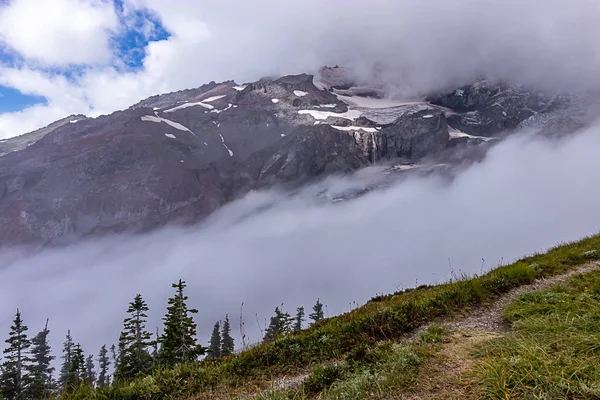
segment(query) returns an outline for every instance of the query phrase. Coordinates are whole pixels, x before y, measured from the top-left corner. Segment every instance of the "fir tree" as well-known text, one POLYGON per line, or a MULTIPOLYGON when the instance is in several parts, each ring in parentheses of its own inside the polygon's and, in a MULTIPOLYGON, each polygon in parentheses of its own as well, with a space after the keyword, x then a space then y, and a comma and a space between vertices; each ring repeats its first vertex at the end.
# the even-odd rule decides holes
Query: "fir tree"
POLYGON ((153 368, 157 368, 159 365, 159 350, 158 345, 159 341, 158 338, 160 338, 159 332, 159 328, 157 326, 156 329, 156 334, 155 339, 152 343, 153 350, 152 353, 153 368))
POLYGON ((130 379, 141 373, 146 373, 152 368, 152 358, 148 350, 152 344, 151 338, 152 334, 146 331, 147 311, 149 310, 147 305, 139 293, 130 304, 127 312, 130 316, 123 320, 124 327, 119 340, 119 361, 115 375, 119 379, 130 379))
POLYGON ((231 328, 229 319, 227 314, 224 322, 221 334, 221 347, 220 352, 222 356, 232 355, 234 351, 234 340, 231 335, 231 328))
POLYGON ((62 360, 61 368, 59 378, 59 383, 62 389, 66 389, 68 382, 72 382, 74 379, 71 375, 71 370, 74 347, 73 340, 69 329, 65 341, 63 344, 63 349, 61 358, 62 360))
POLYGON ((85 382, 86 378, 86 373, 85 358, 83 350, 79 343, 73 347, 70 366, 69 371, 68 378, 65 384, 65 389, 68 390, 75 389, 85 382))
POLYGON ((302 325, 305 319, 304 320, 305 312, 304 307, 298 307, 297 309, 294 326, 293 328, 294 332, 302 329, 302 325))
POLYGON ((48 340, 49 331, 48 326, 48 321, 47 319, 44 329, 37 334, 32 340, 32 345, 31 358, 32 364, 28 367, 29 383, 27 390, 27 397, 34 399, 41 399, 50 397, 54 389, 54 384, 52 376, 55 368, 51 366, 51 362, 56 358, 51 353, 51 349, 48 340))
POLYGON ((206 349, 197 343, 196 334, 196 325, 192 317, 188 314, 193 314, 199 312, 195 309, 188 309, 186 303, 188 297, 184 295, 185 281, 179 280, 179 282, 171 286, 176 289, 176 294, 168 300, 168 305, 167 312, 163 320, 165 325, 163 333, 159 340, 161 345, 159 356, 162 365, 173 365, 177 363, 195 360, 201 355, 205 353, 206 349))
POLYGON ((5 342, 8 346, 3 350, 4 358, 2 365, 2 373, 0 376, 0 390, 4 398, 13 399, 19 399, 23 398, 26 384, 28 377, 26 370, 30 361, 28 353, 31 343, 27 336, 26 331, 29 329, 23 323, 19 309, 17 309, 10 332, 9 337, 5 342))
POLYGON ((221 343, 220 324, 218 321, 214 326, 213 330, 209 344, 208 350, 208 354, 207 358, 215 358, 220 357, 221 353, 221 343))
POLYGON ((87 383, 91 386, 95 386, 96 380, 96 375, 93 357, 94 356, 90 354, 86 359, 85 366, 85 379, 87 383))
POLYGON ((276 307, 274 314, 271 318, 270 323, 265 333, 264 341, 267 342, 273 341, 279 337, 288 333, 291 331, 292 323, 292 319, 289 314, 289 313, 281 311, 280 307, 276 307))
POLYGON ((316 303, 313 307, 313 313, 309 313, 309 318, 315 323, 320 321, 324 319, 323 306, 323 305, 318 298, 316 303))
POLYGON ((103 345, 100 350, 98 358, 99 367, 99 371, 97 383, 97 387, 101 389, 108 386, 109 382, 108 369, 110 365, 110 360, 108 356, 108 352, 105 345, 103 345))

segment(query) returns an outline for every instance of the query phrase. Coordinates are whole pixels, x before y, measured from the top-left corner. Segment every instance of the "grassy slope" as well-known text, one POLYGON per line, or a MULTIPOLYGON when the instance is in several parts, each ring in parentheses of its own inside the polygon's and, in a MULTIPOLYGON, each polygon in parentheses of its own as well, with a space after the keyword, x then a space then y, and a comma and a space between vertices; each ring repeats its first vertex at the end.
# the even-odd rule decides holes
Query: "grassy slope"
MULTIPOLYGON (((103 392, 82 388, 79 392, 64 396, 65 399, 145 399, 228 398, 260 393, 266 398, 308 398, 318 396, 326 398, 359 398, 366 397, 385 398, 410 386, 417 379, 420 366, 434 354, 445 332, 439 329, 427 330, 421 339, 409 344, 397 344, 396 340, 418 327, 437 318, 479 305, 489 303, 512 288, 533 282, 537 278, 559 274, 591 260, 600 259, 600 234, 577 242, 558 246, 545 253, 527 257, 510 265, 498 268, 482 276, 454 281, 446 284, 409 290, 375 298, 364 306, 344 315, 328 319, 306 330, 286 336, 272 343, 261 345, 231 357, 156 371, 153 375, 116 386, 103 392), (273 379, 282 376, 292 376, 308 372, 310 377, 295 389, 271 390, 273 379)), ((487 393, 492 397, 495 392, 490 388, 487 393)))

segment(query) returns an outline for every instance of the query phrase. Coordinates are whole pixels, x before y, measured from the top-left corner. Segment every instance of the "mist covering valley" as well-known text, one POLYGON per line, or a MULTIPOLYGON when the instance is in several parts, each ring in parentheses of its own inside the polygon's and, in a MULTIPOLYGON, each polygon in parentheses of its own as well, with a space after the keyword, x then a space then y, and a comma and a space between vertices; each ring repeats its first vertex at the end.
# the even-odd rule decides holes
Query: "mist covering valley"
MULTIPOLYGON (((300 305, 309 310, 318 297, 326 306, 326 317, 346 312, 376 295, 419 285, 446 281, 457 274, 477 274, 536 251, 598 232, 600 184, 600 124, 594 124, 556 139, 536 135, 535 129, 523 129, 491 146, 483 161, 453 170, 451 180, 446 174, 407 172, 387 185, 340 202, 326 201, 349 190, 368 188, 388 172, 376 165, 349 174, 325 177, 292 192, 276 188, 254 191, 220 208, 196 226, 170 226, 140 235, 124 234, 87 239, 73 245, 34 251, 28 247, 3 248, 0 252, 0 333, 7 334, 16 308, 20 309, 31 333, 40 330, 48 317, 53 349, 57 355, 68 328, 87 353, 96 354, 103 344, 116 344, 128 303, 140 292, 150 307, 148 329, 161 325, 172 283, 184 278, 188 284, 189 306, 197 308, 198 341, 206 346, 214 323, 230 315, 237 348, 241 346, 238 323, 242 303, 247 342, 258 343, 268 318, 280 303, 290 314, 300 305)), ((221 3, 199 13, 212 22, 214 42, 185 42, 185 23, 175 29, 178 5, 137 0, 160 8, 166 25, 181 34, 166 65, 155 65, 161 57, 149 57, 142 73, 119 76, 98 67, 85 72, 49 102, 59 109, 47 114, 42 108, 0 116, 0 138, 43 126, 58 114, 107 112, 130 105, 147 95, 190 87, 215 79, 252 80, 263 76, 312 71, 324 65, 350 65, 361 79, 385 87, 390 98, 412 100, 429 93, 469 83, 482 76, 553 92, 589 92, 599 89, 600 51, 598 42, 597 2, 580 0, 576 5, 556 0, 435 2, 429 1, 376 1, 373 6, 319 1, 288 3, 261 1, 273 11, 268 15, 246 2, 237 2, 238 12, 231 16, 221 3), (115 94, 93 82, 108 82, 107 87, 124 86, 123 93, 115 94), (239 36, 225 36, 232 24, 239 24, 239 36), (253 35, 242 35, 249 22, 258 27, 253 35), (346 29, 332 23, 332 13, 340 16, 346 29), (84 110, 78 109, 80 93, 87 92, 84 110), (30 115, 37 126, 16 122, 30 115), (249 54, 247 62, 238 61, 243 47, 249 54), (180 63, 187 54, 198 62, 180 63), (374 65, 382 68, 374 75, 374 65)), ((148 54, 160 50, 160 42, 155 42, 148 54)))
POLYGON ((275 307, 282 303, 290 313, 303 304, 307 309, 320 297, 329 316, 348 311, 379 293, 387 293, 421 284, 443 282, 458 273, 476 274, 529 253, 598 232, 600 176, 592 166, 598 164, 598 125, 570 137, 549 141, 524 132, 492 147, 484 162, 473 164, 450 181, 435 175, 409 177, 385 189, 373 191, 356 199, 334 203, 320 201, 314 194, 327 189, 333 193, 366 186, 377 171, 358 171, 355 177, 329 178, 291 197, 280 191, 255 192, 223 208, 194 229, 169 228, 141 236, 121 236, 93 240, 72 246, 29 254, 26 249, 5 251, 0 259, 1 331, 7 331, 15 308, 19 307, 33 332, 49 317, 53 344, 58 349, 67 328, 88 352, 97 351, 102 344, 116 342, 127 304, 139 291, 151 306, 149 327, 159 326, 171 291, 170 284, 183 277, 189 284, 190 305, 199 309, 196 319, 201 343, 207 343, 212 324, 230 314, 239 347, 239 319, 241 302, 249 343, 261 340, 256 315, 262 328, 275 307))

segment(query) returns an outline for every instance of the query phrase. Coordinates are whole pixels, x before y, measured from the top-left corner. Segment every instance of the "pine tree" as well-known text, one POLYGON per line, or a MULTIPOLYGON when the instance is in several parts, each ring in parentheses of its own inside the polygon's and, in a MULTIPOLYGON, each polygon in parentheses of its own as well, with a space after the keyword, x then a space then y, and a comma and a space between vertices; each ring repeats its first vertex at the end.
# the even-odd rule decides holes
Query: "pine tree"
POLYGON ((103 345, 100 350, 98 358, 99 367, 99 371, 97 383, 97 387, 101 389, 108 386, 109 382, 108 369, 110 365, 110 360, 108 356, 108 352, 105 345, 103 345))
POLYGON ((301 330, 302 329, 302 325, 305 319, 304 320, 305 312, 304 307, 298 307, 295 319, 295 321, 293 329, 295 331, 301 330))
POLYGON ((289 314, 289 313, 281 311, 279 307, 276 307, 274 314, 270 319, 270 323, 267 329, 263 341, 268 342, 273 341, 279 337, 288 333, 291 331, 293 321, 289 314))
POLYGON ((221 343, 220 324, 218 321, 214 326, 213 330, 209 344, 208 350, 208 354, 207 358, 215 358, 220 357, 221 353, 221 343))
POLYGON ((19 399, 23 398, 26 384, 28 377, 26 370, 30 361, 28 353, 31 343, 26 334, 28 328, 22 322, 20 311, 17 309, 10 332, 9 337, 5 342, 9 345, 3 350, 4 358, 2 365, 2 373, 0 376, 0 390, 4 398, 13 399, 19 399))
POLYGON ((32 340, 32 345, 31 358, 32 364, 28 367, 29 383, 27 390, 27 397, 34 399, 48 398, 52 393, 54 389, 54 384, 52 376, 55 368, 51 366, 51 362, 56 358, 51 353, 51 349, 48 340, 49 331, 48 326, 48 321, 47 319, 44 329, 37 334, 32 340))
POLYGON ((59 378, 59 383, 62 389, 65 390, 68 382, 72 382, 74 379, 71 375, 71 370, 74 347, 73 340, 69 329, 65 341, 63 344, 63 353, 61 357, 62 361, 60 373, 59 378))
POLYGON ((93 355, 90 354, 86 359, 85 366, 85 380, 90 386, 94 387, 96 382, 96 376, 93 355))
POLYGON ((221 337, 221 347, 220 352, 222 356, 232 355, 234 351, 234 340, 231 335, 231 328, 229 319, 227 314, 222 328, 221 337))
POLYGON ((159 333, 159 329, 160 328, 156 327, 156 334, 155 339, 152 343, 152 345, 153 349, 151 357, 152 355, 153 368, 157 368, 159 365, 159 349, 158 345, 160 336, 159 333))
POLYGON ((316 303, 313 307, 313 313, 309 313, 309 318, 315 323, 320 321, 324 319, 323 306, 323 305, 318 298, 316 303))
POLYGON ((195 360, 206 352, 207 349, 197 343, 196 334, 196 325, 192 318, 189 314, 193 314, 199 312, 195 309, 188 309, 186 304, 187 296, 184 296, 185 281, 179 280, 179 282, 171 286, 176 289, 176 294, 168 300, 168 304, 167 313, 163 319, 165 325, 163 333, 159 340, 161 345, 159 356, 162 365, 173 365, 177 363, 195 360))
POLYGON ((130 316, 124 319, 123 323, 124 325, 119 341, 119 363, 115 375, 120 379, 130 379, 141 373, 147 373, 152 367, 152 359, 149 350, 153 343, 151 340, 152 334, 146 331, 147 312, 149 309, 146 303, 138 293, 129 305, 127 312, 130 316))
POLYGON ((70 366, 69 371, 68 378, 65 384, 65 389, 70 390, 74 389, 78 387, 85 382, 86 378, 86 373, 85 358, 83 350, 79 343, 73 347, 70 366))

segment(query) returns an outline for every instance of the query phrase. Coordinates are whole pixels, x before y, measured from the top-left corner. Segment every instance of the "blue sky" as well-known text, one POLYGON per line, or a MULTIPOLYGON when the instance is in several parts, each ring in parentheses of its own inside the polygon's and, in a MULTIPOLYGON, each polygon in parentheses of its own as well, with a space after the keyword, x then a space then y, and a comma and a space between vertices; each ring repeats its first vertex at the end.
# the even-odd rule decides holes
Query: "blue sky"
MULTIPOLYGON (((113 5, 115 13, 118 17, 120 29, 110 36, 110 44, 113 51, 114 59, 111 65, 118 71, 134 71, 142 68, 145 55, 145 47, 152 41, 167 40, 170 36, 169 32, 164 28, 158 15, 150 10, 143 8, 128 12, 125 16, 123 0, 114 0, 113 5)), ((23 93, 14 88, 0 84, 0 114, 10 112, 19 111, 35 105, 46 105, 49 101, 43 96, 23 93)), ((27 60, 15 51, 0 46, 0 65, 16 67, 26 65, 27 60)), ((69 65, 41 68, 45 72, 51 74, 58 74, 72 79, 86 69, 87 65, 69 65)), ((8 0, 0 1, 0 7, 8 5, 8 0)))

